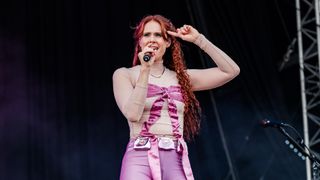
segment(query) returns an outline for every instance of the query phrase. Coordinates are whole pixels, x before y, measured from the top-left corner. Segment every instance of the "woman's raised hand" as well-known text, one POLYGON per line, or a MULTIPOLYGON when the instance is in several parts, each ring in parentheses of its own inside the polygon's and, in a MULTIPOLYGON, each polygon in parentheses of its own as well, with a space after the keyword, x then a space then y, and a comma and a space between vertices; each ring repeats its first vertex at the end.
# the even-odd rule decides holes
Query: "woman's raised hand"
POLYGON ((190 25, 183 25, 182 27, 178 28, 176 32, 171 31, 167 31, 168 34, 173 36, 181 38, 181 39, 189 42, 193 42, 197 39, 200 34, 197 30, 190 25))

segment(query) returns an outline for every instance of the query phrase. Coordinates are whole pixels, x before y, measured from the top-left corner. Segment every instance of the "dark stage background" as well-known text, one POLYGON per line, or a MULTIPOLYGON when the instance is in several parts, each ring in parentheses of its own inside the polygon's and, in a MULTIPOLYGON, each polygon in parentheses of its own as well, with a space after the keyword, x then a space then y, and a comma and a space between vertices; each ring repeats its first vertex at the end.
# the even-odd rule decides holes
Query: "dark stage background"
MULTIPOLYGON (((195 177, 202 180, 288 180, 305 180, 305 162, 299 159, 284 143, 285 138, 274 128, 262 128, 259 124, 260 120, 267 118, 288 123, 295 127, 302 134, 302 126, 299 77, 298 65, 290 61, 285 68, 279 71, 279 67, 287 48, 296 33, 295 1, 283 0, 215 0, 201 1, 183 0, 141 1, 125 0, 119 1, 101 0, 11 0, 0 1, 0 180, 95 180, 118 179, 122 158, 129 135, 127 123, 115 104, 112 89, 112 73, 119 67, 131 65, 133 48, 132 27, 146 14, 162 14, 170 18, 177 27, 187 24, 193 25, 210 40, 230 55, 240 66, 241 74, 229 84, 211 91, 197 92, 203 110, 202 131, 195 141, 189 143, 190 158, 195 177)), ((192 44, 183 42, 183 47, 189 68, 213 67, 207 56, 192 44)))

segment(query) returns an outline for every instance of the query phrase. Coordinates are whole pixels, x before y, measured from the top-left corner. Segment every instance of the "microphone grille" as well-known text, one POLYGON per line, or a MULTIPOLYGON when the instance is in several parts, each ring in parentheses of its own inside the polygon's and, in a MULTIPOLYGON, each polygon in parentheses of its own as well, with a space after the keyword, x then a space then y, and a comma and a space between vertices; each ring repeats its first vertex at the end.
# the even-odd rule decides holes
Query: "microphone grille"
POLYGON ((144 61, 148 62, 149 61, 151 57, 148 55, 144 55, 143 58, 144 61))

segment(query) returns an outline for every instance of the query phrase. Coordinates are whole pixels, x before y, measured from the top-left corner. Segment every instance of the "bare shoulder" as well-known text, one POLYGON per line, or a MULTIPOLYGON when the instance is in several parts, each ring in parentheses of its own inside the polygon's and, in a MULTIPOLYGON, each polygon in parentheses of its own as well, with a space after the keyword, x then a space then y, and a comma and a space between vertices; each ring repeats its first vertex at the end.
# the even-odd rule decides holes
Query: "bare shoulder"
POLYGON ((123 67, 116 69, 113 74, 113 78, 115 78, 119 76, 129 76, 129 72, 128 68, 124 67, 123 67))
POLYGON ((119 74, 123 75, 126 74, 131 75, 135 73, 135 72, 140 70, 140 66, 138 65, 136 66, 128 68, 126 67, 121 67, 115 70, 114 73, 115 74, 119 74))
POLYGON ((136 76, 137 72, 139 72, 139 66, 133 66, 135 67, 125 68, 127 67, 122 67, 115 70, 113 74, 113 79, 114 81, 118 79, 122 79, 120 80, 126 79, 131 81, 131 83, 135 82, 135 80, 134 80, 136 76))

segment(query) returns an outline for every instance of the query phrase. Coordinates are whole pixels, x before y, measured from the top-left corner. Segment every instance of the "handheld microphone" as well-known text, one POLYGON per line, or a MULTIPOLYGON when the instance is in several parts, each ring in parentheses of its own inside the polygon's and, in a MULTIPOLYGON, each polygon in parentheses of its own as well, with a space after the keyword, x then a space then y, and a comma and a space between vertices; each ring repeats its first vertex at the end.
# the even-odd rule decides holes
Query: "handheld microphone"
POLYGON ((151 53, 147 53, 143 56, 143 60, 146 62, 150 61, 152 56, 151 57, 151 53))
POLYGON ((266 120, 261 120, 260 124, 264 127, 274 127, 276 128, 289 126, 287 124, 280 122, 272 121, 265 119, 266 120))

